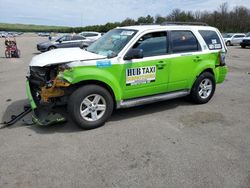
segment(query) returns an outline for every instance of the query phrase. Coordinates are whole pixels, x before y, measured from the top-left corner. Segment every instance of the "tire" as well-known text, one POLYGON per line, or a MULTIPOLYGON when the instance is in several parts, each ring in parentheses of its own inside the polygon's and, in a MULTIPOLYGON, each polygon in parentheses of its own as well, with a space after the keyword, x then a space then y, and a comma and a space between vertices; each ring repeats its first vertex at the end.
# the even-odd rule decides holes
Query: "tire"
POLYGON ((246 48, 246 46, 245 45, 241 45, 241 48, 246 48))
POLYGON ((19 49, 17 49, 17 58, 20 58, 21 57, 21 53, 19 49))
POLYGON ((50 46, 48 49, 48 51, 56 49, 56 47, 54 46, 50 46))
POLYGON ((198 77, 193 86, 191 90, 190 97, 193 102, 197 104, 204 104, 208 102, 212 97, 215 91, 216 85, 214 75, 208 72, 204 72, 198 77))
POLYGON ((114 102, 112 97, 110 93, 104 88, 100 86, 96 85, 87 85, 79 88, 72 93, 68 101, 68 111, 70 114, 73 120, 82 128, 87 130, 89 129, 93 129, 101 126, 104 125, 107 120, 111 115, 113 111, 114 106, 114 102), (100 110, 97 110, 99 106, 100 110))
POLYGON ((227 41, 226 44, 226 46, 231 46, 231 42, 229 41, 227 41))
POLYGON ((10 58, 11 56, 10 51, 6 50, 5 51, 5 56, 6 58, 10 58))

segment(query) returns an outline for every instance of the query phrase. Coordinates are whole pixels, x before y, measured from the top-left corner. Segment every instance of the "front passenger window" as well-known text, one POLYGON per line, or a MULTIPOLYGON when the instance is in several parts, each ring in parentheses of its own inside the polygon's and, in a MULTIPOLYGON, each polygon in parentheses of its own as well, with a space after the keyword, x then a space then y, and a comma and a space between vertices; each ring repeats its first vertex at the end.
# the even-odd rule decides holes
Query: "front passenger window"
POLYGON ((153 32, 155 33, 150 33, 145 35, 138 40, 133 47, 133 48, 138 49, 142 49, 143 51, 143 56, 146 57, 154 56, 163 55, 167 54, 167 37, 166 32, 153 32))

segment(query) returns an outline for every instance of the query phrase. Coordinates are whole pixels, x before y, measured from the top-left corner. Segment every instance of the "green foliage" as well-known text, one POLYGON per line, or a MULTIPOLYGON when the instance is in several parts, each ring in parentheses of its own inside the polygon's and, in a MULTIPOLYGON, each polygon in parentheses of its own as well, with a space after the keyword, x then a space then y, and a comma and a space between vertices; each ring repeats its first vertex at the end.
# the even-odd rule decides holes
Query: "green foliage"
POLYGON ((36 25, 20 24, 16 24, 0 23, 0 31, 12 31, 29 32, 44 32, 42 31, 51 32, 66 32, 70 30, 72 28, 60 26, 52 26, 36 25))
POLYGON ((166 21, 175 21, 200 22, 204 22, 211 26, 217 27, 219 29, 223 32, 250 32, 250 10, 245 7, 241 6, 235 6, 232 10, 228 11, 228 3, 223 3, 217 10, 212 12, 204 11, 203 12, 199 11, 183 11, 179 9, 174 9, 171 13, 164 17, 165 16, 156 15, 155 18, 148 14, 146 17, 141 16, 136 20, 129 18, 127 18, 121 22, 107 23, 104 25, 94 25, 82 27, 71 27, 49 26, 36 25, 14 24, 10 24, 0 23, 0 31, 8 31, 45 32, 64 32, 71 33, 73 32, 78 33, 84 31, 89 31, 106 32, 114 28, 122 26, 140 25, 147 24, 160 24, 166 21))

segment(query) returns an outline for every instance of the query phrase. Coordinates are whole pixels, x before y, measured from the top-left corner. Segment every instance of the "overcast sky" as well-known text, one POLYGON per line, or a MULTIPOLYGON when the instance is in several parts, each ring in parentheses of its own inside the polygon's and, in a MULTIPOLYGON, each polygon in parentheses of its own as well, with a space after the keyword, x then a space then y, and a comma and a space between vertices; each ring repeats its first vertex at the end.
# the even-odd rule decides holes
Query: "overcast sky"
POLYGON ((76 26, 82 26, 98 24, 104 24, 108 22, 122 21, 128 17, 136 19, 140 16, 145 16, 149 14, 153 16, 158 15, 164 16, 170 13, 174 9, 178 8, 184 10, 215 10, 224 2, 228 2, 230 7, 231 8, 237 5, 242 5, 250 9, 250 0, 173 0, 11 0, 0 0, 0 22, 9 23, 27 23, 32 24, 53 25, 76 26))

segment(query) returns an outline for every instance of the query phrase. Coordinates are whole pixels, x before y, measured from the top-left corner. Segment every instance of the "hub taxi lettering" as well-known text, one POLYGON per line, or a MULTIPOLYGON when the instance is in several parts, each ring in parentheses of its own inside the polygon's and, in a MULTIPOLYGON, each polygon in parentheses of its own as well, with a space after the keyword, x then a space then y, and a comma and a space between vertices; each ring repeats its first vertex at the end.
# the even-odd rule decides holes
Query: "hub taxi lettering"
POLYGON ((126 70, 126 85, 135 85, 149 83, 155 81, 156 69, 156 67, 154 66, 150 66, 146 67, 132 68, 126 70))

